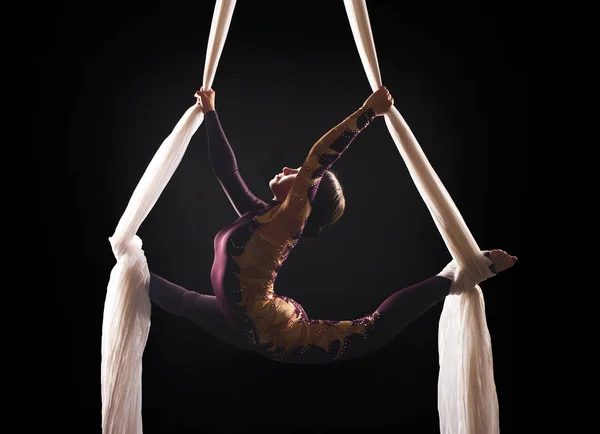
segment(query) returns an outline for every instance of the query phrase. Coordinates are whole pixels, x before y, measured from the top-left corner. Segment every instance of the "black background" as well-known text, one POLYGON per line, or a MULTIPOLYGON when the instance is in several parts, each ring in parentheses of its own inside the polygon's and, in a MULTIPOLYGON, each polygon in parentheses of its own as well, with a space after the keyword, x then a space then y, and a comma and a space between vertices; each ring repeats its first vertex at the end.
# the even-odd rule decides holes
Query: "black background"
MULTIPOLYGON (((56 108, 51 113, 52 133, 61 137, 67 167, 63 174, 72 207, 65 222, 77 250, 71 273, 72 375, 77 409, 63 428, 82 433, 100 432, 100 344, 103 307, 109 275, 115 261, 108 241, 150 159, 188 107, 195 103, 193 92, 201 86, 214 1, 185 6, 172 4, 127 9, 121 5, 96 6, 92 11, 67 7, 53 18, 45 49, 55 66, 50 90, 56 108)), ((520 187, 526 185, 524 137, 516 134, 521 85, 511 64, 511 40, 500 30, 508 25, 502 14, 469 8, 391 7, 389 2, 367 3, 383 81, 482 249, 501 248, 522 259, 515 268, 483 283, 488 324, 492 339, 502 433, 515 432, 512 416, 513 296, 523 284, 526 259, 520 228, 525 198, 520 187)), ((328 365, 300 366, 281 364, 228 347, 186 320, 168 314, 153 305, 151 330, 144 358, 143 385, 144 433, 255 432, 382 432, 439 433, 437 406, 437 329, 441 303, 408 326, 387 347, 360 359, 328 365)), ((361 105, 371 92, 354 42, 342 2, 241 2, 237 4, 213 85, 221 121, 236 154, 242 175, 255 194, 269 200, 268 180, 284 166, 298 167, 315 140, 361 105)), ((391 292, 438 273, 450 259, 449 254, 381 118, 362 133, 335 166, 348 200, 345 216, 311 245, 299 244, 278 277, 277 291, 302 303, 311 318, 350 319, 372 312, 391 292)), ((237 217, 212 173, 207 157, 205 128, 201 124, 173 178, 139 231, 151 270, 187 288, 209 294, 213 235, 237 217)))

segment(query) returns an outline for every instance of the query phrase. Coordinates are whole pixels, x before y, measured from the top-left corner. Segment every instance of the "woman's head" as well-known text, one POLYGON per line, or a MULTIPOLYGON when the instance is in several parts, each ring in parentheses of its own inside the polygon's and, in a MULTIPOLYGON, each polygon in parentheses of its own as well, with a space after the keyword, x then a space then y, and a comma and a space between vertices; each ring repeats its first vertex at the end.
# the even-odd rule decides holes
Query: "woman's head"
MULTIPOLYGON (((327 169, 324 173, 312 204, 312 211, 307 221, 302 235, 306 238, 313 238, 317 236, 323 227, 331 225, 338 221, 345 211, 345 199, 342 187, 336 175, 327 169)), ((300 169, 293 169, 285 167, 282 172, 274 177, 269 183, 270 188, 274 195, 273 200, 283 202, 289 193, 296 177, 300 169)))
POLYGON ((287 196, 300 169, 295 169, 284 167, 281 173, 278 174, 269 182, 269 186, 274 195, 273 200, 280 202, 283 202, 287 196))

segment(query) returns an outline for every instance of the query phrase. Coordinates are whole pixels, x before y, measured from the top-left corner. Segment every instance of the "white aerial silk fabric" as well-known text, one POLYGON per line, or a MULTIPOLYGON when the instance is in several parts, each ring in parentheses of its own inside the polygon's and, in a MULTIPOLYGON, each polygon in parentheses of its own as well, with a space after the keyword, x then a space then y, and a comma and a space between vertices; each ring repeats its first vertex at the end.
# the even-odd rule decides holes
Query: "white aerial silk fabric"
MULTIPOLYGON (((438 404, 442 434, 498 434, 498 405, 493 375, 491 341, 486 322, 483 295, 477 284, 488 272, 478 247, 451 198, 429 163, 409 128, 395 106, 384 118, 391 135, 451 254, 458 264, 458 271, 452 294, 446 298, 439 328, 440 371, 438 404)), ((102 409, 102 428, 104 434, 139 434, 143 433, 141 388, 142 358, 150 327, 149 272, 141 241, 136 233, 158 199, 180 162, 192 137, 204 120, 200 106, 194 105, 186 111, 169 136, 164 140, 136 188, 110 242, 117 262, 110 275, 103 316, 101 375, 102 409)), ((365 0, 344 0, 353 34, 372 89, 376 90, 382 84, 366 6, 365 0)), ((211 87, 229 28, 236 0, 216 0, 206 56, 203 85, 207 90, 211 87)))
MULTIPOLYGON (((142 358, 149 333, 151 308, 148 292, 149 282, 149 271, 141 240, 136 233, 156 202, 177 168, 193 135, 202 123, 204 118, 201 108, 196 104, 187 110, 157 151, 138 184, 113 234, 109 239, 117 262, 110 274, 103 315, 101 359, 102 434, 142 434, 142 358)), ((213 15, 206 56, 203 85, 207 90, 211 87, 229 28, 236 0, 217 0, 213 15)))
MULTIPOLYGON (((459 266, 452 292, 445 300, 439 324, 439 355, 438 406, 441 434, 499 434, 499 409, 493 371, 493 362, 490 336, 486 321, 484 299, 478 283, 490 275, 487 269, 488 264, 450 196, 430 164, 407 124, 397 109, 393 107, 385 117, 386 124, 415 184, 431 214, 436 225, 450 253, 459 266)), ((382 85, 378 62, 365 0, 343 0, 352 31, 370 86, 374 92, 382 85)))

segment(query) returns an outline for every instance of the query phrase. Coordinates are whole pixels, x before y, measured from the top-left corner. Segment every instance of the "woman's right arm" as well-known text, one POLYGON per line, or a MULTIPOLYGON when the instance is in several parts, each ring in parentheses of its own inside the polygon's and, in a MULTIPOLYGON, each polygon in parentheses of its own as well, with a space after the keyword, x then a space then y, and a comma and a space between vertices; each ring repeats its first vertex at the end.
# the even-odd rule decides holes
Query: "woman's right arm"
POLYGON ((234 152, 222 128, 218 114, 215 109, 214 90, 211 89, 207 91, 201 90, 195 92, 205 116, 205 120, 207 131, 209 158, 213 171, 239 217, 247 212, 261 209, 267 206, 266 203, 254 195, 247 186, 240 174, 234 152))

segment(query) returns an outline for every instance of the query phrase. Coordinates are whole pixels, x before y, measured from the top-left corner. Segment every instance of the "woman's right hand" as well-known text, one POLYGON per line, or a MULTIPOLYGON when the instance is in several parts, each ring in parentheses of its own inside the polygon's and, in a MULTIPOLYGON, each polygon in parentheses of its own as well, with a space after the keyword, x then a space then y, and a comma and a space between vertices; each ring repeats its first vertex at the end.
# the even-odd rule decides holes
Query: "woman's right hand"
POLYGON ((205 91, 203 87, 196 91, 195 95, 194 95, 197 99, 198 104, 201 105, 203 113, 205 114, 211 111, 215 110, 215 91, 212 89, 206 90, 205 91))
POLYGON ((380 88, 370 95, 368 99, 365 101, 364 106, 372 109, 376 116, 381 116, 388 112, 391 107, 394 103, 394 100, 388 90, 385 86, 381 86, 380 88))

